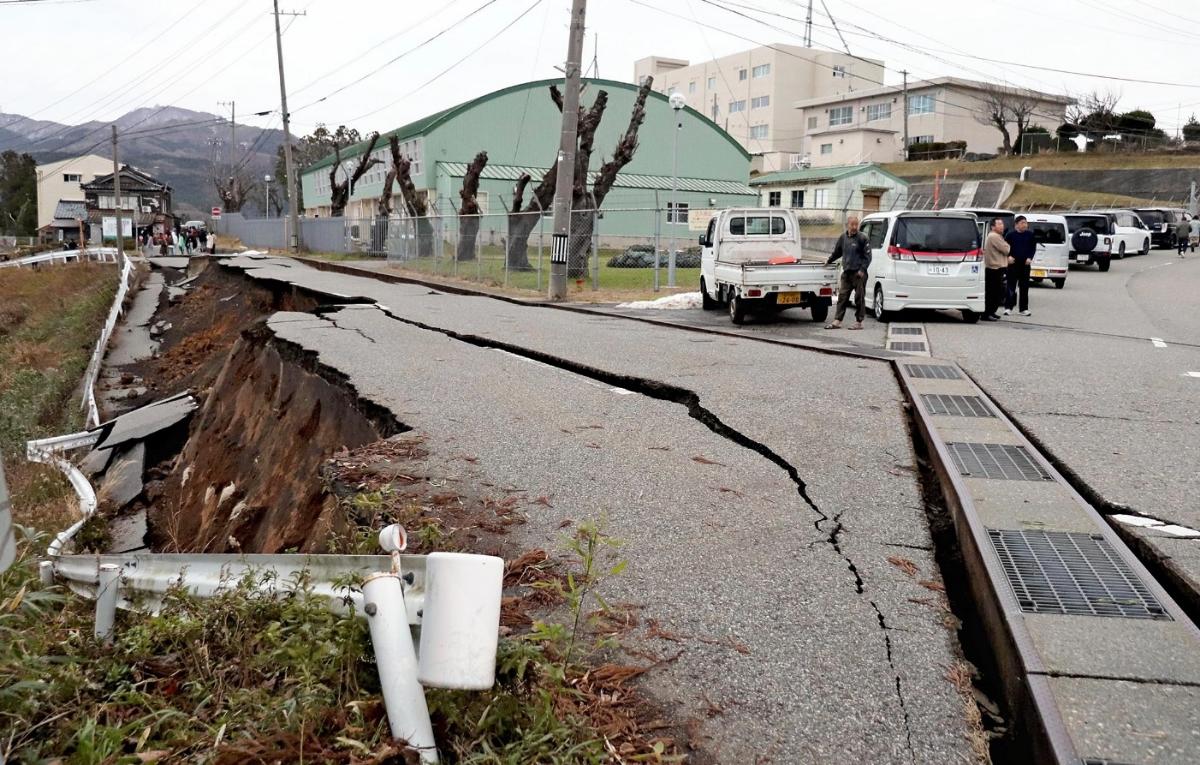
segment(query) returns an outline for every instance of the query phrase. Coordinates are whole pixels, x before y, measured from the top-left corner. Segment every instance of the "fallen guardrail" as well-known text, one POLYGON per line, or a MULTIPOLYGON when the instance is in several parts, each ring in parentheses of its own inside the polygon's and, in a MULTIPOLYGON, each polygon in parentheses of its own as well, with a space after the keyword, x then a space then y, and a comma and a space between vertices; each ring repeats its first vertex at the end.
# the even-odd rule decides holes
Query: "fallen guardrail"
POLYGON ((99 439, 101 434, 96 431, 85 431, 44 439, 27 441, 26 456, 29 461, 55 466, 66 476, 78 498, 80 519, 67 529, 57 534, 47 550, 47 555, 53 557, 60 555, 63 549, 83 525, 95 512, 97 505, 97 499, 94 488, 78 467, 63 456, 64 451, 94 445, 99 439))
POLYGON ((57 250, 40 253, 15 260, 0 262, 0 268, 31 266, 46 263, 79 261, 84 258, 104 262, 116 262, 118 257, 117 251, 113 248, 90 248, 82 250, 57 250))
POLYGON ((100 366, 107 349, 107 344, 119 318, 124 310, 124 302, 129 290, 133 268, 133 263, 128 257, 124 257, 121 267, 120 282, 111 308, 86 369, 83 381, 83 400, 81 406, 87 413, 87 426, 96 427, 100 421, 95 395, 95 385, 99 374, 100 366))
POLYGON ((391 735, 419 752, 422 762, 437 763, 438 755, 423 689, 428 687, 483 691, 494 684, 504 566, 502 559, 491 556, 455 553, 402 555, 408 539, 402 527, 393 524, 380 532, 380 544, 391 555, 219 555, 183 554, 63 555, 39 563, 41 580, 47 587, 61 580, 73 593, 96 600, 94 636, 102 642, 112 639, 117 608, 156 613, 168 592, 177 587, 198 598, 215 597, 251 576, 259 592, 278 597, 304 586, 328 603, 331 610, 367 619, 391 735), (420 627, 419 649, 412 637, 411 627, 420 627), (362 584, 357 588, 346 583, 357 578, 362 584))

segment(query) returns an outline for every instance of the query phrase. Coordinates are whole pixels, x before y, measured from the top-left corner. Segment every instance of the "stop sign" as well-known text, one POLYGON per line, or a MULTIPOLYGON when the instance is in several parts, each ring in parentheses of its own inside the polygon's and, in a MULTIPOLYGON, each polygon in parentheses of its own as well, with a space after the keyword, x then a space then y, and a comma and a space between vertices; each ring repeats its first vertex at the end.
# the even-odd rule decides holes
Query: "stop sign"
POLYGON ((211 217, 214 219, 220 219, 222 211, 221 207, 211 207, 211 217))

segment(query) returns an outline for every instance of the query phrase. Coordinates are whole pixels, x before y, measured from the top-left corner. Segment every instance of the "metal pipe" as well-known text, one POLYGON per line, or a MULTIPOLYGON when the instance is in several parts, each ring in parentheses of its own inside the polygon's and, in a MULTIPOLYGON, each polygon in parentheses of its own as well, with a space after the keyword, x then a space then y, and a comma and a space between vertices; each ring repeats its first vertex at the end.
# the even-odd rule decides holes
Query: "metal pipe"
POLYGON ((1032 166, 1024 166, 1020 172, 1019 180, 1023 182, 1026 181, 1027 175, 1028 172, 1033 169, 1032 166))
POLYGON ((39 564, 39 573, 40 581, 44 588, 54 585, 54 574, 53 563, 50 561, 41 561, 39 564))
POLYGON ((401 572, 377 573, 366 578, 362 587, 364 604, 391 733, 393 738, 404 740, 419 753, 423 763, 438 763, 438 757, 424 691, 418 680, 418 663, 409 628, 401 581, 401 572))
POLYGON ((95 616, 95 627, 94 634, 97 639, 105 642, 109 641, 114 628, 116 608, 119 594, 120 567, 114 564, 101 564, 98 568, 98 583, 95 616))

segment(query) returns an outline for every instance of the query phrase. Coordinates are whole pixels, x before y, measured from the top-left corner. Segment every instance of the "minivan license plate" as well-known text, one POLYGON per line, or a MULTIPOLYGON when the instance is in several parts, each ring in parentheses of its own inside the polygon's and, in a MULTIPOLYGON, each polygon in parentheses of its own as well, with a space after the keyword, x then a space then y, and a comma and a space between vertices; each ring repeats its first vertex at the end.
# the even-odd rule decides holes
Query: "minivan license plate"
POLYGON ((946 265, 928 265, 926 272, 930 275, 949 275, 951 272, 950 266, 946 265))

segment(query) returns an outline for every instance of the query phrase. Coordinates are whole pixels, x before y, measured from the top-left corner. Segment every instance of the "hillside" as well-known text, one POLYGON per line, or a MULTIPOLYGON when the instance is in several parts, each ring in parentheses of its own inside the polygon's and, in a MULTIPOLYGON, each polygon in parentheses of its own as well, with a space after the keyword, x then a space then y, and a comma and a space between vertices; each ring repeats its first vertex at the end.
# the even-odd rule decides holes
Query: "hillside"
MULTIPOLYGON (((118 131, 163 128, 168 132, 129 136, 121 142, 121 159, 171 184, 177 211, 186 215, 205 211, 218 202, 211 178, 213 157, 225 165, 230 135, 229 123, 193 124, 222 118, 217 115, 173 107, 151 107, 134 110, 115 119, 118 131)), ((11 150, 30 153, 40 164, 89 153, 108 154, 109 148, 106 139, 111 123, 94 121, 71 126, 36 120, 13 114, 0 114, 0 151, 11 150)), ((254 150, 246 163, 252 177, 273 173, 276 150, 282 142, 282 130, 264 130, 239 123, 237 127, 237 140, 241 154, 253 145, 254 150)))
POLYGON ((955 160, 936 160, 888 163, 881 166, 888 171, 906 179, 928 180, 936 173, 947 171, 951 177, 964 176, 976 178, 1017 176, 1024 166, 1046 171, 1200 168, 1200 153, 1148 154, 1133 154, 1093 153, 1089 154, 1050 153, 1036 155, 1007 157, 975 162, 955 160))

